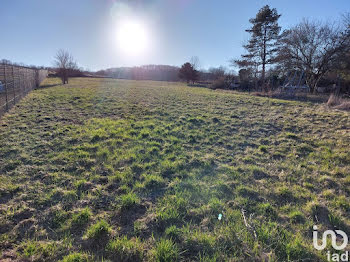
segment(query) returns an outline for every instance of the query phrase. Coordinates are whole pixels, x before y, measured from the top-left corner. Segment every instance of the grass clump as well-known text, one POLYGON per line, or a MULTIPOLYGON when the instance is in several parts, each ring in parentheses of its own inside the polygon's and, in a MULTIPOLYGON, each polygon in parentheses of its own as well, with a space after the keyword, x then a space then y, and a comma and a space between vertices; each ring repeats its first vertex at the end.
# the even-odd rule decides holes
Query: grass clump
POLYGON ((111 234, 112 230, 111 226, 108 223, 108 222, 102 219, 97 222, 89 227, 84 237, 85 239, 98 240, 102 238, 104 238, 111 234))
POLYGON ((185 241, 184 239, 186 249, 190 253, 192 257, 197 257, 197 256, 206 254, 209 255, 213 255, 215 252, 217 246, 216 245, 216 236, 213 234, 207 232, 203 232, 200 230, 196 230, 194 231, 189 231, 185 233, 185 241))
POLYGON ((110 254, 110 256, 119 261, 142 261, 142 260, 144 256, 144 247, 142 243, 139 238, 134 238, 128 239, 125 235, 124 237, 118 238, 109 242, 106 248, 108 253, 110 254))
POLYGON ((21 254, 26 258, 30 258, 32 260, 40 261, 44 261, 52 259, 58 253, 62 251, 59 245, 54 242, 43 242, 31 240, 29 240, 24 242, 24 243, 20 245, 21 254))
POLYGON ((260 145, 258 149, 262 152, 265 153, 269 152, 268 151, 268 147, 264 145, 260 145))
POLYGON ((345 211, 350 211, 350 203, 348 199, 344 196, 343 195, 338 197, 334 200, 334 202, 336 207, 343 209, 345 211))
POLYGON ((276 193, 279 200, 285 203, 287 202, 291 202, 295 201, 296 198, 291 188, 290 188, 286 186, 281 186, 276 189, 276 193))
POLYGON ((86 225, 89 221, 92 215, 91 210, 88 208, 82 209, 84 210, 79 211, 72 216, 71 222, 71 226, 76 227, 80 227, 86 225))
POLYGON ((293 223, 300 223, 304 222, 305 219, 303 213, 297 210, 293 211, 289 214, 289 217, 293 223))
POLYGON ((160 227, 164 228, 172 224, 180 223, 184 218, 187 213, 188 201, 183 196, 177 195, 168 195, 170 196, 166 196, 160 201, 159 206, 156 211, 156 215, 157 221, 160 227))
POLYGON ((285 135, 287 138, 294 139, 298 139, 298 135, 294 133, 288 132, 286 132, 285 135))
POLYGON ((269 219, 276 220, 278 216, 276 209, 269 203, 262 203, 258 205, 258 209, 259 213, 269 219))
POLYGON ((135 193, 131 192, 130 192, 126 194, 125 194, 120 197, 120 206, 122 210, 127 210, 132 208, 140 204, 140 199, 135 193))
POLYGON ((60 262, 92 262, 88 254, 82 253, 73 253, 64 257, 60 262))
POLYGON ((180 253, 178 248, 176 244, 172 241, 167 239, 160 239, 156 244, 156 246, 154 252, 154 260, 158 262, 166 262, 179 261, 180 256, 179 253, 180 253))
POLYGON ((57 229, 63 226, 68 219, 69 218, 69 214, 67 211, 60 209, 54 209, 51 214, 50 224, 52 228, 57 229))
POLYGON ((155 189, 160 188, 165 186, 165 182, 164 178, 158 175, 150 174, 152 175, 146 175, 145 178, 145 187, 148 189, 155 189))
POLYGON ((327 102, 327 106, 330 107, 337 109, 342 110, 350 111, 350 100, 348 99, 344 99, 339 96, 340 95, 331 94, 327 102))
POLYGON ((181 229, 180 229, 174 225, 171 226, 165 229, 165 235, 171 239, 177 241, 179 240, 181 236, 181 231, 182 233, 181 229))

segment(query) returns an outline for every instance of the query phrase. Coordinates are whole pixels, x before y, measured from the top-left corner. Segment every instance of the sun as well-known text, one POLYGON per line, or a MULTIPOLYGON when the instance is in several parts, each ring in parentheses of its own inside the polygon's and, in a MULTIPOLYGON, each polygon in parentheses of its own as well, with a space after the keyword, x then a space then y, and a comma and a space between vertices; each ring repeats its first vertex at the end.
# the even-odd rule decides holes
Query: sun
POLYGON ((125 53, 129 55, 140 55, 146 52, 149 44, 149 36, 145 25, 138 21, 133 21, 124 21, 119 23, 117 33, 117 39, 120 50, 125 53))

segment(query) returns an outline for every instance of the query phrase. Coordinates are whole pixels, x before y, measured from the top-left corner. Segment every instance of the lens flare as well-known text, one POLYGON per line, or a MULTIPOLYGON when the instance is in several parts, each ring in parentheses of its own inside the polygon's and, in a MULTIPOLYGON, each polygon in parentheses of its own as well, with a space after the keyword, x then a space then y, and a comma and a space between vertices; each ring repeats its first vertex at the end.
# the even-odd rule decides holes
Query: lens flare
POLYGON ((126 20, 119 23, 118 24, 117 36, 117 40, 120 50, 124 52, 129 55, 138 55, 142 54, 146 52, 149 44, 149 36, 147 31, 146 26, 139 21, 133 20, 126 20))

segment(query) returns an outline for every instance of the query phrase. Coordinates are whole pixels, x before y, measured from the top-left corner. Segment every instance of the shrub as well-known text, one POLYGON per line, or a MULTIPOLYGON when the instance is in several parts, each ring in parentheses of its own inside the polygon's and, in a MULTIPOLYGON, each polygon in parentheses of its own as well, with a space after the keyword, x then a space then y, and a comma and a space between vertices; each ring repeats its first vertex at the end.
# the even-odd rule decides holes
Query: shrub
POLYGON ((226 84, 225 79, 224 77, 221 77, 219 78, 213 82, 210 86, 210 89, 224 89, 226 88, 226 84))

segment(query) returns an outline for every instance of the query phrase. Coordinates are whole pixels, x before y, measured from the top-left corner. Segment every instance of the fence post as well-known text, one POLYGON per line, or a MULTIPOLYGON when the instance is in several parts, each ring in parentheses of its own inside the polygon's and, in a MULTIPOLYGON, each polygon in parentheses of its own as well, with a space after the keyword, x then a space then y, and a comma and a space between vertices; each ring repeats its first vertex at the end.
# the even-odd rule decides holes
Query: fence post
POLYGON ((14 106, 16 103, 16 94, 14 80, 14 68, 12 64, 12 77, 13 83, 12 87, 13 85, 14 97, 14 106))
MULTIPOLYGON (((22 97, 23 97, 32 90, 39 85, 40 81, 40 70, 18 66, 13 65, 0 62, 0 75, 4 78, 0 80, 3 81, 3 85, 4 89, 2 93, 2 98, 4 102, 4 99, 6 104, 0 105, 0 114, 4 113, 10 110, 10 108, 20 101, 22 97), (11 88, 13 88, 13 96, 11 93, 11 88)), ((43 77, 46 78, 46 75, 43 77)))
POLYGON ((4 84, 5 88, 6 104, 6 111, 10 110, 9 109, 8 104, 8 92, 7 87, 8 89, 7 85, 6 70, 6 64, 3 64, 4 68, 4 82, 5 82, 4 84))
POLYGON ((19 90, 21 90, 19 82, 19 69, 17 66, 16 79, 17 80, 15 86, 17 86, 19 90))
POLYGON ((24 84, 23 77, 24 79, 23 75, 24 73, 23 72, 23 68, 21 68, 20 77, 20 84, 24 90, 24 91, 26 95, 26 90, 24 84))

